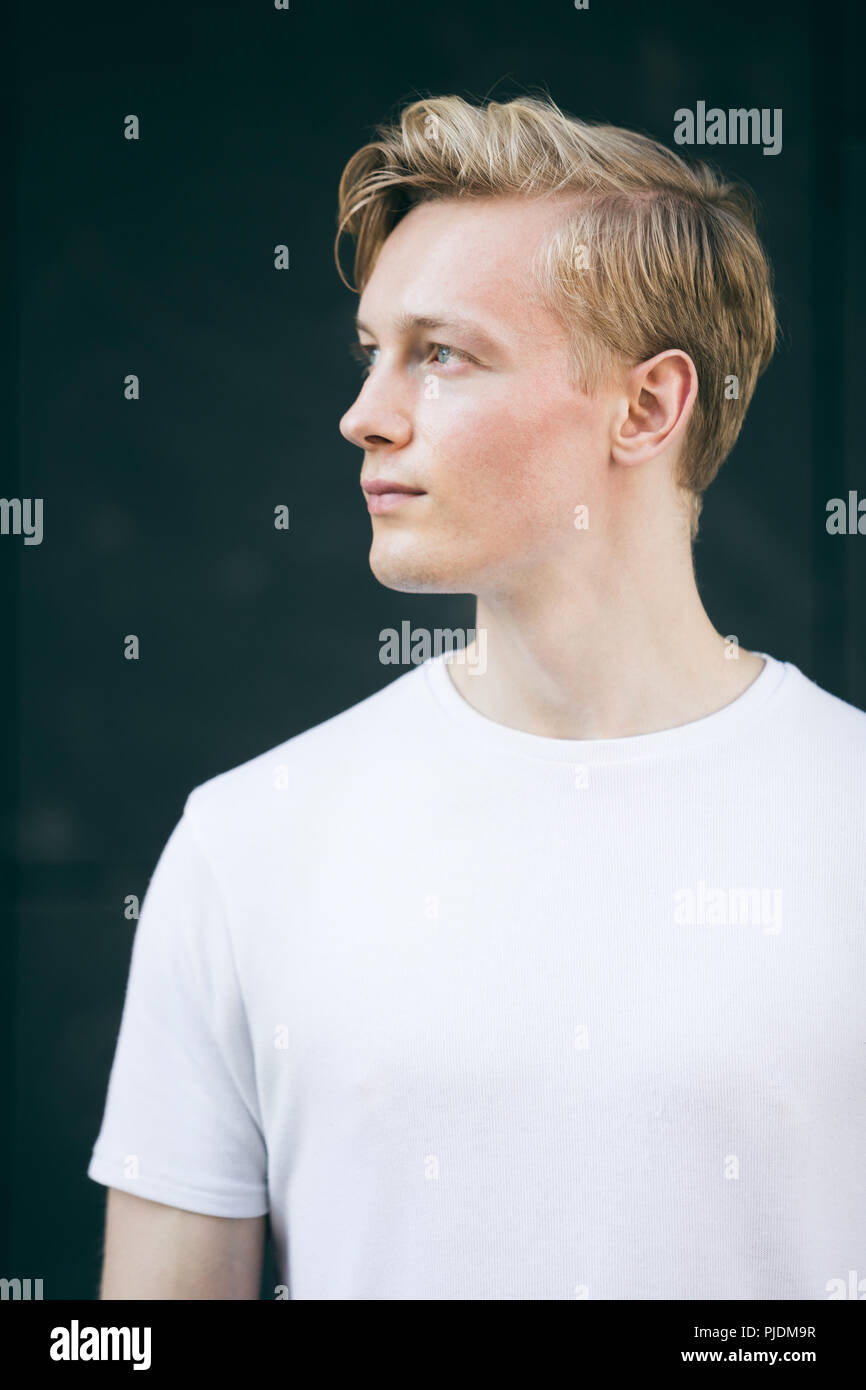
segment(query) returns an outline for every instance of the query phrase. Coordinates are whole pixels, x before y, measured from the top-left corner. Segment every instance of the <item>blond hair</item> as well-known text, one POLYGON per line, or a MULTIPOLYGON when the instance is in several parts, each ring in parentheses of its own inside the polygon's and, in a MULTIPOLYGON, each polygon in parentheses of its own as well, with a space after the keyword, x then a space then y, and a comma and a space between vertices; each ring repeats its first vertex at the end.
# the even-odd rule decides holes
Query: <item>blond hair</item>
POLYGON ((756 231, 754 196, 746 185, 728 181, 704 162, 686 160, 647 136, 615 126, 586 122, 567 115, 547 96, 473 105, 455 95, 414 101, 403 109, 398 123, 376 127, 377 138, 353 154, 341 176, 335 258, 342 279, 339 252, 343 234, 355 237, 354 286, 363 291, 384 240, 403 215, 418 203, 438 198, 579 194, 541 250, 534 268, 541 293, 569 331, 575 375, 583 390, 591 394, 618 363, 637 364, 673 347, 687 352, 697 368, 698 392, 678 460, 677 483, 690 494, 692 537, 696 535, 703 493, 736 442, 759 375, 769 365, 775 345, 776 327, 770 267, 756 231))

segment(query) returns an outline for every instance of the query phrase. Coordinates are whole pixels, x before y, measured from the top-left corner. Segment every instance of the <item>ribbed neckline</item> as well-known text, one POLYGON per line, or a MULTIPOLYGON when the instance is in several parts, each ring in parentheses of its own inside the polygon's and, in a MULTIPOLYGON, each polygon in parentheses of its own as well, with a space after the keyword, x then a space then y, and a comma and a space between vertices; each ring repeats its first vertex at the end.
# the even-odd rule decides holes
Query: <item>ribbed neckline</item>
POLYGON ((482 714, 466 701, 453 684, 447 668, 448 652, 429 658, 423 665, 427 687, 440 709, 476 749, 564 763, 620 763, 668 756, 710 745, 749 725, 773 697, 777 697, 786 680, 797 668, 764 652, 755 652, 766 661, 763 669, 748 688, 729 704, 695 721, 651 733, 608 739, 571 740, 537 735, 499 723, 482 714))

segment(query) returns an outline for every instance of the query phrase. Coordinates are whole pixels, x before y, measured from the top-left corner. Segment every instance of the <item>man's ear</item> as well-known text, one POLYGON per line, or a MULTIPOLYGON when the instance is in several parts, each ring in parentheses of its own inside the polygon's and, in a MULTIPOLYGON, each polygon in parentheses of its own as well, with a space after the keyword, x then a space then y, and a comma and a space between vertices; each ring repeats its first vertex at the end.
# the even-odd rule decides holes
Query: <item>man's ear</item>
POLYGON ((681 349, 669 349, 625 371, 620 410, 611 441, 611 456, 615 462, 626 466, 644 462, 654 457, 670 444, 682 437, 692 411, 698 388, 697 372, 691 357, 681 349))

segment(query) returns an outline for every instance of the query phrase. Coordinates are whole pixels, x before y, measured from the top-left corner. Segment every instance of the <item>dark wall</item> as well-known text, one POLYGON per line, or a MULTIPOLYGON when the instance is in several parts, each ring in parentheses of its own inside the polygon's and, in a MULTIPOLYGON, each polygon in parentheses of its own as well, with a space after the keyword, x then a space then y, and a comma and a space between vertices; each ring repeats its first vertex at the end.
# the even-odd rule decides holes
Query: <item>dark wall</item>
POLYGON ((427 94, 507 97, 542 85, 568 112, 634 127, 672 144, 674 110, 696 104, 783 108, 783 149, 773 157, 750 145, 701 151, 756 189, 775 275, 783 340, 753 402, 739 444, 706 497, 697 561, 703 599, 717 629, 798 666, 840 697, 866 707, 866 644, 861 623, 866 537, 827 535, 826 500, 866 484, 853 433, 862 372, 864 157, 862 118, 853 111, 855 47, 833 8, 802 3, 695 4, 597 0, 580 13, 570 1, 352 4, 294 0, 286 13, 271 2, 20 5, 6 91, 5 143, 17 163, 5 185, 16 217, 2 275, 18 311, 6 320, 18 361, 5 376, 4 495, 44 498, 44 540, 38 547, 0 536, 6 602, 6 879, 10 1048, 9 1236, 0 1275, 43 1278, 46 1299, 96 1295, 105 1190, 84 1175, 103 1107, 134 926, 122 913, 126 894, 140 894, 191 787, 345 708, 403 672, 379 663, 379 630, 407 619, 430 626, 470 626, 469 599, 402 596, 380 588, 368 570, 369 523, 358 486, 360 456, 336 428, 359 383, 346 349, 357 300, 339 282, 332 261, 336 184, 346 159, 404 100, 427 94), (141 376, 141 401, 123 400, 126 374, 141 376), (290 270, 273 269, 273 246, 290 245, 290 270), (141 139, 123 139, 123 117, 140 116, 141 139), (290 506, 290 530, 273 529, 273 508, 290 506), (124 637, 139 635, 140 660, 124 660, 124 637))

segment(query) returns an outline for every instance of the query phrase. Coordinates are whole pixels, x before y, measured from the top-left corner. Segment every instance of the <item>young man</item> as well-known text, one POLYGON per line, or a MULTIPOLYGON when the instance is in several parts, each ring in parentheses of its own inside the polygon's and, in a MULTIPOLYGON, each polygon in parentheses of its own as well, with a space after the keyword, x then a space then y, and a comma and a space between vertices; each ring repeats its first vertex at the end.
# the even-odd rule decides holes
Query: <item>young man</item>
POLYGON ((288 1296, 297 1299, 826 1299, 866 1267, 866 858, 863 853, 866 715, 813 685, 796 667, 716 632, 697 594, 691 552, 703 492, 733 445, 776 333, 769 274, 745 193, 637 133, 575 121, 541 99, 475 106, 450 97, 415 103, 349 162, 341 183, 341 230, 355 236, 363 385, 341 428, 363 452, 361 482, 372 518, 371 569, 389 589, 477 595, 476 645, 461 662, 432 658, 346 712, 194 790, 154 872, 139 924, 106 1113, 88 1173, 111 1188, 102 1297, 256 1298, 264 1219, 269 1213, 288 1296))

